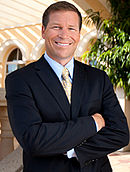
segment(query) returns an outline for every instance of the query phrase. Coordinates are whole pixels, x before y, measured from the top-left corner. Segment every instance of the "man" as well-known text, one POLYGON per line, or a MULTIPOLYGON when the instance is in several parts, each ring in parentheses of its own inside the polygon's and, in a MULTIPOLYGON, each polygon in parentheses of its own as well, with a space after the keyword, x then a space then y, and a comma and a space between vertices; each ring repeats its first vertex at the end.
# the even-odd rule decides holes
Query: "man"
POLYGON ((9 118, 13 132, 23 149, 23 158, 24 172, 108 172, 112 171, 107 155, 112 152, 115 151, 128 144, 128 128, 126 119, 120 107, 110 82, 106 74, 102 71, 90 67, 77 61, 73 58, 75 50, 80 38, 80 32, 82 21, 81 15, 75 6, 70 3, 63 1, 50 5, 43 15, 42 37, 45 41, 46 53, 37 61, 27 66, 8 75, 6 79, 6 87, 9 118))

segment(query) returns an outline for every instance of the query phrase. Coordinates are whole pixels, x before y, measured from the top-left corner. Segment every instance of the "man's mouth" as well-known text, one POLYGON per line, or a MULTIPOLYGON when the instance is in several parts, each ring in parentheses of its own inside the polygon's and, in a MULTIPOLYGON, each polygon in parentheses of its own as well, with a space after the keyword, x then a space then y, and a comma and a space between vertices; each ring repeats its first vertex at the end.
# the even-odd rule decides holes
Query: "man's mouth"
POLYGON ((63 43, 57 42, 55 41, 56 44, 60 46, 64 46, 63 47, 71 45, 73 43, 63 43))

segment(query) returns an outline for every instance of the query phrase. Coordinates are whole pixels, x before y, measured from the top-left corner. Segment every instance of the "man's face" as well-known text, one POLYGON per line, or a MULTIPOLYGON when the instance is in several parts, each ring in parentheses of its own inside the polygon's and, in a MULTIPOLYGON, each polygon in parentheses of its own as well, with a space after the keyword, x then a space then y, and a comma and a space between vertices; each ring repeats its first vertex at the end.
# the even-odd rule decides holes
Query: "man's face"
POLYGON ((44 40, 45 38, 45 45, 47 54, 53 59, 63 65, 64 65, 70 61, 70 60, 73 56, 80 38, 79 23, 79 17, 76 12, 70 11, 58 11, 51 13, 49 17, 49 21, 47 26, 46 29, 43 25, 42 32, 42 36, 44 40))

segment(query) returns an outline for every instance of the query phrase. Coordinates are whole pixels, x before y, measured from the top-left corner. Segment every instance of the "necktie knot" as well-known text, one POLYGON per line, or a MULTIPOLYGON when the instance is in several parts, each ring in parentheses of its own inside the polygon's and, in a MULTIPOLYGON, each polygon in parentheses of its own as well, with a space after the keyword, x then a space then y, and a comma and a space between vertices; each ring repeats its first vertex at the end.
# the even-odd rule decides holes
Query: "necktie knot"
POLYGON ((64 67, 62 73, 62 79, 64 80, 69 79, 69 73, 68 69, 64 67))

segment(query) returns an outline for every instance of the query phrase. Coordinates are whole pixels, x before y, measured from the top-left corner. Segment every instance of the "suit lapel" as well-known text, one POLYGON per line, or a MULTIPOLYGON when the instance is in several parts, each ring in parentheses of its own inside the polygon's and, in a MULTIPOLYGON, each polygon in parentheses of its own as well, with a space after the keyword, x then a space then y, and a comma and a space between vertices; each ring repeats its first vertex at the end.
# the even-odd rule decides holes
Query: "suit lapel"
POLYGON ((75 60, 74 65, 74 73, 73 77, 72 92, 72 96, 71 113, 72 117, 70 118, 74 119, 78 117, 81 104, 82 97, 83 95, 83 91, 85 86, 84 82, 85 84, 84 80, 85 82, 85 76, 86 78, 83 66, 81 63, 75 60))
POLYGON ((53 96, 54 98, 55 99, 62 110, 64 114, 66 119, 69 120, 70 118, 70 105, 67 98, 64 90, 58 78, 53 70, 48 63, 44 58, 43 55, 35 64, 35 68, 38 75, 44 84, 53 96))

